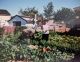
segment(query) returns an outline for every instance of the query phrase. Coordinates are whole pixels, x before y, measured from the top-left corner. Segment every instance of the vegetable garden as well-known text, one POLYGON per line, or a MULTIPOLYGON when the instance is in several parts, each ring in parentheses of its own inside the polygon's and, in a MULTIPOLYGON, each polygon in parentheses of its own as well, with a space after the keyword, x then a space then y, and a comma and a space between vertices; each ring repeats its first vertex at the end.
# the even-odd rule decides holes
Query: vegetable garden
POLYGON ((3 29, 0 29, 0 62, 6 62, 11 61, 9 62, 14 61, 15 61, 15 62, 19 60, 26 62, 32 62, 30 61, 35 62, 65 62, 72 59, 78 52, 79 55, 80 49, 80 45, 79 47, 80 43, 80 37, 67 35, 59 35, 58 33, 50 32, 49 36, 49 40, 48 41, 42 40, 42 32, 37 32, 31 37, 24 36, 23 32, 22 34, 22 29, 24 28, 16 28, 16 31, 14 33, 6 34, 2 33, 3 31, 3 29))

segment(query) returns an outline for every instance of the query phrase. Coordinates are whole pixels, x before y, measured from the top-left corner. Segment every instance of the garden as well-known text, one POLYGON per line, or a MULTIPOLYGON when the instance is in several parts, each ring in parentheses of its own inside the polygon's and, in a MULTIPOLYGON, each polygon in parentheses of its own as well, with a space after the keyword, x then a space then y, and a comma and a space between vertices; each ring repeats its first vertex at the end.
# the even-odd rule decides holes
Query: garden
POLYGON ((16 27, 14 32, 10 33, 8 33, 4 34, 4 31, 1 27, 0 30, 0 62, 14 62, 12 61, 17 62, 17 61, 30 62, 66 62, 74 58, 76 54, 77 56, 80 52, 80 45, 79 47, 80 43, 80 37, 67 35, 61 35, 55 32, 50 31, 49 38, 49 40, 48 41, 42 40, 42 32, 35 32, 33 35, 31 31, 29 31, 29 34, 25 33, 23 33, 23 29, 26 29, 22 27, 16 27))

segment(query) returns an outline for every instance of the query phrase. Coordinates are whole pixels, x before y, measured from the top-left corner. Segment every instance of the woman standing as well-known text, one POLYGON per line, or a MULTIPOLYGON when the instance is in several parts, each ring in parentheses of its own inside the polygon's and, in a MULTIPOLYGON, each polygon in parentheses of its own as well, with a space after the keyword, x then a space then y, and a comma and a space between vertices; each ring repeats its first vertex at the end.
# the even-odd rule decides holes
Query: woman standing
POLYGON ((44 22, 42 28, 43 33, 42 38, 42 40, 44 40, 48 41, 49 33, 49 27, 46 23, 48 22, 44 22))

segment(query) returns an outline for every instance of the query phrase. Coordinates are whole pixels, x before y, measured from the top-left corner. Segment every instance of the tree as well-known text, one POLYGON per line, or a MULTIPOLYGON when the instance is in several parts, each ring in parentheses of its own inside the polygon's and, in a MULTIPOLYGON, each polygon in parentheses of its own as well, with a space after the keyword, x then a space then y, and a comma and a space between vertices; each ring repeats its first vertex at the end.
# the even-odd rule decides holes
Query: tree
POLYGON ((67 8, 61 8, 63 9, 59 10, 55 13, 55 20, 59 20, 58 21, 60 20, 65 22, 70 21, 70 20, 75 18, 75 14, 71 9, 67 8))
POLYGON ((45 18, 49 19, 53 18, 53 12, 54 14, 53 9, 53 3, 51 2, 50 1, 46 7, 44 7, 44 14, 45 18))
POLYGON ((76 16, 79 16, 80 18, 80 6, 73 8, 76 14, 76 16))
POLYGON ((79 16, 80 18, 80 10, 75 10, 76 16, 79 16))
POLYGON ((23 16, 29 16, 33 18, 36 16, 34 15, 38 13, 38 12, 35 8, 35 7, 31 8, 27 8, 24 10, 20 9, 19 14, 23 16))

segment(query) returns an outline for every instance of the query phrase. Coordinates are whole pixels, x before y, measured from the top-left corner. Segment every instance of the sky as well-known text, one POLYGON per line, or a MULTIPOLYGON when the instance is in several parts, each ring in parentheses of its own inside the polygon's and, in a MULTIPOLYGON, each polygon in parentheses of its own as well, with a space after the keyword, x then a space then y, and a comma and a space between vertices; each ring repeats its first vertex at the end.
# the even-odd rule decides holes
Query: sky
POLYGON ((4 9, 8 10, 11 14, 11 15, 15 15, 18 14, 19 11, 22 7, 22 9, 35 7, 39 12, 39 13, 43 13, 44 8, 42 7, 45 7, 48 3, 52 1, 54 6, 54 9, 55 11, 61 9, 63 7, 69 8, 73 8, 79 6, 80 6, 80 1, 78 0, 0 0, 0 9, 4 9))

